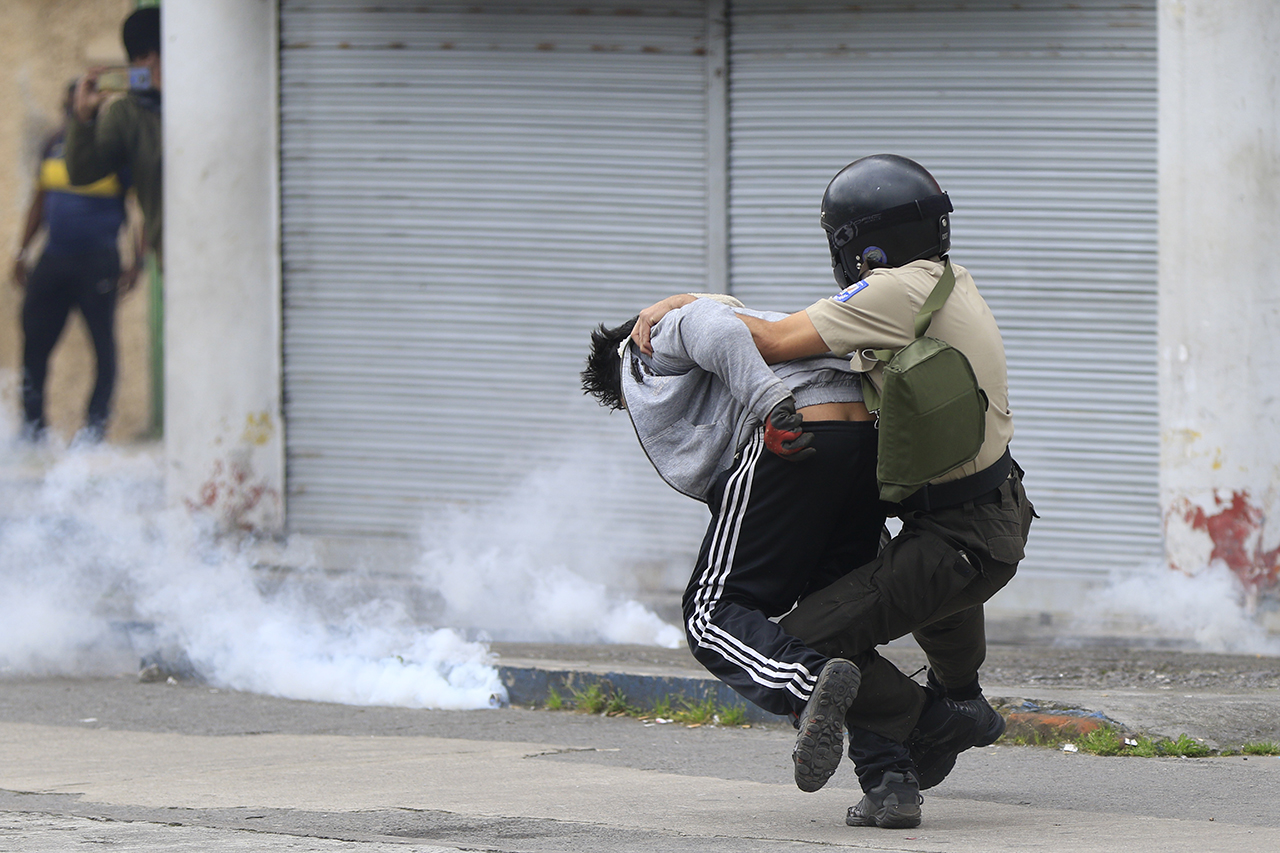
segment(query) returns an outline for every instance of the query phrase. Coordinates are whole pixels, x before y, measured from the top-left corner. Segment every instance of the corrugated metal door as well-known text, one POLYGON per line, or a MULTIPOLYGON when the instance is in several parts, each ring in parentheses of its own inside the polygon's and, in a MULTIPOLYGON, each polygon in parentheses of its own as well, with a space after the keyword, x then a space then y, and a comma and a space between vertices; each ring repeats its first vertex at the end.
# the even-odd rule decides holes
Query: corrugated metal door
POLYGON ((972 270, 1005 333, 1017 433, 1013 446, 1041 514, 1025 567, 1039 572, 1091 573, 1128 568, 1161 555, 1158 498, 1158 415, 1156 359, 1156 21, 1153 1, 1043 0, 898 3, 884 0, 843 3, 735 1, 730 29, 730 289, 751 306, 795 310, 835 290, 817 211, 827 182, 845 164, 868 153, 895 152, 917 159, 933 171, 954 200, 953 259, 972 270))
POLYGON ((701 1, 643 4, 611 2, 422 4, 283 0, 281 78, 285 370, 289 523, 292 530, 331 535, 402 534, 416 531, 428 503, 489 501, 545 465, 586 492, 623 479, 630 484, 626 496, 595 495, 594 505, 628 519, 613 531, 622 549, 630 532, 659 550, 666 541, 693 542, 706 520, 695 504, 667 489, 647 465, 623 414, 609 416, 578 390, 578 377, 595 323, 620 323, 659 293, 703 288, 706 276, 707 185, 704 5, 701 1))

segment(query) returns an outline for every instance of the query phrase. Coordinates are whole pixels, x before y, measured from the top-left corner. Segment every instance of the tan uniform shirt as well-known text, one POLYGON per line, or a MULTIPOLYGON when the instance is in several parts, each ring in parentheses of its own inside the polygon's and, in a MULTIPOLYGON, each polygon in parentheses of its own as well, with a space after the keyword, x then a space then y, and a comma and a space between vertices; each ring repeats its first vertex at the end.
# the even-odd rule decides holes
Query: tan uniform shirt
MULTIPOLYGON (((836 296, 816 302, 805 311, 821 337, 835 355, 850 355, 853 370, 866 373, 877 389, 882 388, 883 364, 863 353, 871 349, 899 349, 914 340, 914 318, 940 278, 945 267, 939 262, 923 259, 898 268, 877 270, 836 296)), ((980 386, 989 398, 983 446, 975 460, 932 482, 939 483, 962 478, 984 469, 1000 459, 1013 435, 1012 417, 1008 407, 1008 384, 1006 360, 1000 331, 991 312, 966 269, 952 263, 956 283, 952 293, 941 309, 935 312, 926 335, 942 340, 961 351, 970 361, 980 386)))

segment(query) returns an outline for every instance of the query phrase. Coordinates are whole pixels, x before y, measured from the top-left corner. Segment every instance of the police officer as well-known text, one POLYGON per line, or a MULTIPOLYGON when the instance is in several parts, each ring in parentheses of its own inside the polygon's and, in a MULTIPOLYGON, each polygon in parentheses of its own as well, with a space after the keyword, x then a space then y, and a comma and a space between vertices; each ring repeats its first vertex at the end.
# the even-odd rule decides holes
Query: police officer
MULTIPOLYGON (((1008 452, 1014 426, 1009 408, 1006 362, 1000 330, 968 271, 949 262, 951 202, 931 174, 916 162, 896 155, 873 155, 853 162, 834 177, 824 194, 821 216, 840 293, 774 323, 742 316, 767 363, 826 353, 851 356, 852 366, 881 389, 884 365, 870 351, 899 349, 915 339, 914 319, 949 265, 956 281, 951 295, 934 314, 927 332, 965 354, 987 399, 984 441, 975 459, 943 474, 890 508, 902 520, 902 530, 875 559, 804 599, 779 625, 822 654, 853 661, 861 672, 861 686, 845 717, 864 799, 849 809, 848 824, 905 827, 919 824, 919 791, 941 782, 962 750, 995 742, 1005 723, 983 698, 977 675, 986 651, 982 604, 1012 578, 1021 559, 1034 510, 1022 487, 1022 471, 1008 452), (876 646, 911 632, 929 659, 928 688, 921 687, 876 653, 876 646)), ((644 349, 647 328, 672 306, 665 300, 642 313, 633 336, 644 349)))

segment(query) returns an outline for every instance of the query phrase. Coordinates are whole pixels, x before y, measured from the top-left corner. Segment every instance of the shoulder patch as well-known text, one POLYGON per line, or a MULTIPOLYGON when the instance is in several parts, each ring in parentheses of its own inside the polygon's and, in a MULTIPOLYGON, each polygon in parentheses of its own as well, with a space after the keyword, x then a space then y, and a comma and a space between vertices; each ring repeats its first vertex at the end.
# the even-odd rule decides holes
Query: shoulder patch
POLYGON ((862 290, 868 286, 868 281, 864 279, 846 288, 838 294, 831 297, 834 301, 845 302, 862 290))

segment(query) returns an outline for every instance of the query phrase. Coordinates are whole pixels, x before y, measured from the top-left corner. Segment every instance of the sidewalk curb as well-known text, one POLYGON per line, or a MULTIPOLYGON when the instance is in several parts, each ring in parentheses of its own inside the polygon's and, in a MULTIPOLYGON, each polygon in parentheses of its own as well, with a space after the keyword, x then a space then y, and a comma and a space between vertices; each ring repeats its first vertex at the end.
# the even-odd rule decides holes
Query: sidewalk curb
POLYGON ((1049 714, 1038 712, 1029 713, 1011 713, 1006 716, 1007 729, 1005 735, 1010 738, 1025 737, 1035 735, 1048 741, 1069 739, 1082 737, 1102 727, 1105 723, 1098 719, 1060 714, 1049 714))
POLYGON ((791 725, 790 718, 769 713, 748 702, 726 685, 713 677, 657 675, 610 671, 598 672, 573 669, 561 669, 499 664, 497 668, 512 705, 544 708, 552 689, 564 699, 597 685, 609 696, 620 694, 632 705, 649 708, 662 701, 684 701, 691 704, 712 700, 718 705, 730 708, 741 708, 747 721, 753 723, 791 725))
POLYGON ((1011 740, 1021 737, 1043 741, 1069 740, 1083 737, 1100 728, 1109 727, 1127 733, 1131 727, 1097 711, 1055 703, 1043 703, 1023 698, 1013 699, 993 696, 989 698, 990 703, 1006 720, 1007 728, 1004 736, 1011 740))
MULTIPOLYGON (((536 708, 544 708, 552 691, 566 700, 597 685, 606 696, 622 695, 628 704, 648 710, 661 701, 684 701, 691 704, 712 700, 719 706, 742 709, 746 722, 792 726, 791 717, 772 714, 747 701, 726 685, 712 677, 666 675, 499 664, 497 668, 512 705, 536 708)), ((1008 727, 1006 737, 1036 735, 1045 739, 1067 739, 1078 738, 1106 725, 1126 732, 1129 727, 1098 712, 1085 709, 1042 705, 1028 700, 991 697, 990 702, 1006 719, 1008 727)))

